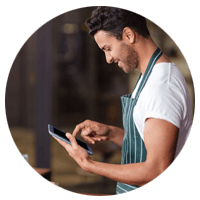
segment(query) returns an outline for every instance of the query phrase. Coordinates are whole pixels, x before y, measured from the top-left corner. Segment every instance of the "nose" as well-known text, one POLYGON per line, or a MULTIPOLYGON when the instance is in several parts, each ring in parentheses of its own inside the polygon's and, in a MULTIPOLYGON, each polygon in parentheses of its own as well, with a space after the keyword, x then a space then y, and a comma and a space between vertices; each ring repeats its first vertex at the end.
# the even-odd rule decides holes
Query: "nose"
POLYGON ((111 54, 109 53, 107 53, 105 54, 107 63, 110 64, 112 63, 114 59, 113 58, 111 54))

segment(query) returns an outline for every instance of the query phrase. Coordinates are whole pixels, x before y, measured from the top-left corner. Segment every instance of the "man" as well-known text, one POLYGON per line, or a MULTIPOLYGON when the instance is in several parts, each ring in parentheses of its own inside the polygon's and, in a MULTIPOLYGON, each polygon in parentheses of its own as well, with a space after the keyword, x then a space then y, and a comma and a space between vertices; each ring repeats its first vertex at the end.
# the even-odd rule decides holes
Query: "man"
POLYGON ((180 151, 183 146, 189 132, 192 122, 192 108, 189 94, 186 83, 182 75, 176 66, 164 55, 151 38, 144 18, 132 12, 126 11, 121 9, 108 7, 99 7, 93 11, 92 16, 87 20, 86 25, 90 28, 89 33, 93 36, 99 48, 105 52, 106 60, 109 63, 115 62, 126 74, 137 68, 142 72, 132 94, 121 97, 123 114, 123 123, 124 129, 87 120, 76 126, 72 136, 69 132, 66 135, 73 145, 69 145, 59 140, 58 140, 79 165, 86 171, 110 178, 117 181, 117 193, 122 193, 133 190, 149 182, 159 175, 169 166, 180 151), (97 162, 91 159, 86 151, 76 144, 75 137, 80 131, 83 138, 89 143, 95 144, 95 142, 109 140, 122 147, 122 161, 121 165, 97 162))

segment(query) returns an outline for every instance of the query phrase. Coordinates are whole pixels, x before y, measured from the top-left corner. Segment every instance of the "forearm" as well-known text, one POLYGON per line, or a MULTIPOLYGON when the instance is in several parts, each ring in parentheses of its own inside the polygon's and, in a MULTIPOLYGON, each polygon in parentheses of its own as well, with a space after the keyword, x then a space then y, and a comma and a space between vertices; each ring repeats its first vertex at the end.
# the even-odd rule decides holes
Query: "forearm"
POLYGON ((161 173, 156 169, 151 166, 147 163, 145 162, 141 163, 127 164, 124 165, 116 164, 103 163, 90 160, 90 162, 85 166, 85 170, 89 172, 103 176, 104 176, 113 180, 116 181, 132 185, 142 186, 152 180, 161 173))
POLYGON ((119 128, 114 126, 109 126, 108 140, 116 144, 121 147, 122 147, 122 143, 124 135, 124 129, 119 128))

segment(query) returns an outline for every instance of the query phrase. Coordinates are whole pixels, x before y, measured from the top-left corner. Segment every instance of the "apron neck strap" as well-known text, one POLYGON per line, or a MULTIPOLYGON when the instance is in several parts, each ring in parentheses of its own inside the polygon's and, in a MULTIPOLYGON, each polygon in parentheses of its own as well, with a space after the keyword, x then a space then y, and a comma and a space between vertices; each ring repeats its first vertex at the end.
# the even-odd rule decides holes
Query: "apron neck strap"
POLYGON ((157 61, 161 56, 163 54, 161 50, 158 47, 155 52, 153 54, 150 60, 146 69, 143 77, 139 87, 136 94, 135 98, 138 99, 140 95, 140 94, 144 87, 151 73, 154 66, 157 61))

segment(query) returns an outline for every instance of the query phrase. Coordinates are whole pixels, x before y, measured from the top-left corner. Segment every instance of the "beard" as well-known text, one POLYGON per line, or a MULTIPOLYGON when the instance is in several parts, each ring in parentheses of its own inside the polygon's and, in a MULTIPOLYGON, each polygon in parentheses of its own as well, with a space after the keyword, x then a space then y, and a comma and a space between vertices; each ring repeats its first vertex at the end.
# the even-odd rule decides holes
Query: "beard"
POLYGON ((128 73, 132 71, 136 68, 137 68, 138 64, 138 53, 130 46, 123 42, 122 42, 120 46, 120 55, 121 59, 120 59, 122 63, 122 66, 120 66, 126 74, 127 73, 128 73))

